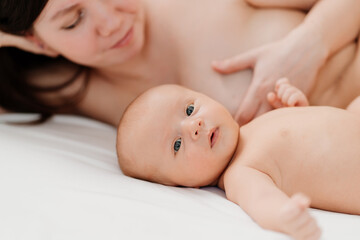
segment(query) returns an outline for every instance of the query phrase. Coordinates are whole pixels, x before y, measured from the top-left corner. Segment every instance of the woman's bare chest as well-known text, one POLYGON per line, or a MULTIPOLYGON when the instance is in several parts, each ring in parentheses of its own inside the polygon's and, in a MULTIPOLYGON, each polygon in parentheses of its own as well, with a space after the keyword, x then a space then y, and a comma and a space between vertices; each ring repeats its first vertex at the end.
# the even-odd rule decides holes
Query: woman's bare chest
POLYGON ((151 26, 149 32, 153 46, 150 52, 155 60, 148 63, 149 68, 145 71, 140 73, 140 78, 135 79, 119 79, 111 84, 102 80, 91 81, 88 92, 81 106, 81 111, 85 114, 110 123, 116 124, 128 104, 146 89, 162 84, 180 84, 184 86, 204 93, 215 99, 226 106, 230 112, 234 115, 250 83, 252 74, 251 70, 246 70, 230 75, 222 75, 214 71, 211 67, 211 61, 221 59, 235 55, 267 42, 276 40, 282 37, 302 20, 303 15, 297 12, 279 10, 267 11, 261 11, 252 9, 242 1, 235 0, 187 1, 170 1, 156 0, 155 3, 163 4, 160 9, 153 6, 150 10, 151 26), (168 13, 159 15, 160 10, 168 13), (270 33, 264 29, 273 29, 270 33))
POLYGON ((185 14, 180 23, 174 24, 174 28, 179 29, 176 33, 176 37, 179 49, 179 62, 178 67, 180 84, 190 88, 204 93, 215 99, 227 107, 228 110, 234 115, 242 100, 251 81, 252 75, 252 70, 248 69, 231 74, 223 75, 214 71, 211 66, 211 62, 215 60, 220 60, 237 55, 266 43, 280 39, 301 22, 304 16, 302 13, 294 11, 274 10, 267 11, 257 10, 250 7, 242 1, 235 1, 227 0, 217 6, 216 7, 215 0, 208 2, 207 8, 201 10, 199 15, 201 4, 203 9, 204 3, 201 1, 192 4, 193 8, 185 14))

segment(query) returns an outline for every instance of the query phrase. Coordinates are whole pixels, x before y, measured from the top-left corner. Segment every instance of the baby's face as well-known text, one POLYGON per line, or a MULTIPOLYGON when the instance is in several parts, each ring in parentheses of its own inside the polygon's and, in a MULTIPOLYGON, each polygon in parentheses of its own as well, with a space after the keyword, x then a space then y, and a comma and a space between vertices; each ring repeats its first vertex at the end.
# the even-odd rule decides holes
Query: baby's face
POLYGON ((136 161, 137 170, 146 175, 154 177, 155 174, 161 183, 169 185, 177 185, 195 187, 208 185, 214 183, 225 169, 235 152, 238 140, 239 127, 230 114, 221 104, 202 94, 174 85, 166 85, 150 90, 147 97, 139 105, 144 114, 142 118, 131 126, 131 135, 127 150, 133 151, 133 161, 136 161))

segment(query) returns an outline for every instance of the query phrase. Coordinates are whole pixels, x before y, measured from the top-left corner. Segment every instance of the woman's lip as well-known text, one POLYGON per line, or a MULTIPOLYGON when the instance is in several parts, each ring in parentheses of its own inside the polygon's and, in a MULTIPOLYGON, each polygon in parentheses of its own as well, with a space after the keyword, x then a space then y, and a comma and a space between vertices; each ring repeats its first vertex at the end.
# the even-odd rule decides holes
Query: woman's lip
POLYGON ((111 49, 124 47, 124 46, 128 45, 132 38, 133 34, 133 28, 131 28, 120 41, 118 41, 115 45, 111 47, 111 49))
POLYGON ((219 128, 217 127, 213 129, 210 132, 209 136, 209 140, 211 148, 214 146, 218 139, 219 135, 219 128))

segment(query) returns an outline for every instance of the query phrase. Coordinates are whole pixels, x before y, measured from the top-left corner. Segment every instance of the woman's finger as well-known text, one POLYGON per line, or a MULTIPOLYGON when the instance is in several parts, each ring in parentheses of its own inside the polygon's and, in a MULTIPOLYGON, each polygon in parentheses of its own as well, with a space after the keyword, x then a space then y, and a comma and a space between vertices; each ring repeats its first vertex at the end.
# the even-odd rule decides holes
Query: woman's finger
POLYGON ((1 32, 0 31, 0 36, 1 38, 0 43, 0 47, 15 47, 20 49, 24 51, 30 52, 36 54, 41 54, 54 57, 58 55, 57 53, 49 49, 44 46, 42 47, 39 45, 27 39, 26 37, 22 36, 18 36, 1 32))
POLYGON ((260 50, 259 49, 255 49, 249 51, 230 58, 218 61, 213 61, 212 64, 213 69, 221 73, 226 74, 232 73, 238 71, 250 68, 253 68, 256 61, 256 58, 260 50))
POLYGON ((267 102, 265 97, 264 96, 264 100, 260 101, 260 105, 257 112, 255 113, 254 118, 255 118, 271 110, 273 110, 273 107, 267 102))
POLYGON ((241 126, 247 123, 251 120, 252 120, 255 115, 257 112, 260 106, 260 100, 257 96, 256 98, 258 88, 257 85, 252 83, 246 93, 235 116, 235 119, 239 124, 241 126))
POLYGON ((237 112, 235 116, 235 120, 239 123, 240 126, 244 125, 252 120, 258 110, 260 103, 259 101, 255 101, 251 102, 246 102, 241 104, 241 106, 237 112))
POLYGON ((23 50, 35 53, 39 53, 41 50, 41 48, 35 44, 34 44, 31 42, 22 37, 13 37, 11 41, 8 45, 12 47, 16 47, 23 50))

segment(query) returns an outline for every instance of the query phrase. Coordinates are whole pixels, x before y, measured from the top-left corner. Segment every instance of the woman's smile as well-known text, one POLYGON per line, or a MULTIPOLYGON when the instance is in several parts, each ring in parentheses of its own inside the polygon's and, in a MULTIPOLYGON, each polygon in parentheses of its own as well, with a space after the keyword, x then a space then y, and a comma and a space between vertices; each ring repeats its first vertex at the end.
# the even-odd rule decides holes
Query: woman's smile
POLYGON ((133 27, 131 27, 129 31, 114 45, 110 48, 112 49, 121 48, 126 46, 130 43, 133 38, 133 27))

